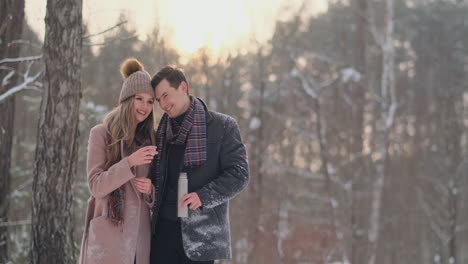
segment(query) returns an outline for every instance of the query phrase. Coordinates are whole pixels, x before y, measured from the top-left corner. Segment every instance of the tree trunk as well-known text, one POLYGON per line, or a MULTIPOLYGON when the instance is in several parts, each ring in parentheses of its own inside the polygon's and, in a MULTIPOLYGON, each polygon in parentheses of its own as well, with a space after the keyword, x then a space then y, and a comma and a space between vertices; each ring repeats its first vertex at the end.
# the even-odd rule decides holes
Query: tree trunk
MULTIPOLYGON (((12 96, 0 102, 0 136, 0 199, 0 222, 8 222, 10 182, 10 175, 11 157, 15 111, 15 98, 12 96)), ((18 57, 19 53, 19 45, 9 45, 12 41, 20 38, 22 30, 24 15, 24 0, 5 0, 0 5, 0 58, 11 58, 18 57)), ((8 226, 0 226, 0 263, 4 263, 8 262, 8 226)), ((0 94, 4 93, 14 85, 14 82, 3 86, 2 82, 7 73, 6 71, 0 71, 0 94)))
POLYGON ((254 111, 256 112, 255 117, 259 119, 261 123, 255 134, 256 143, 254 145, 251 152, 251 156, 250 175, 252 175, 252 179, 249 188, 249 194, 252 198, 251 208, 256 211, 251 223, 254 225, 249 229, 253 230, 251 239, 252 243, 252 249, 250 252, 248 260, 253 263, 261 263, 262 257, 258 255, 258 248, 264 243, 262 233, 264 233, 261 229, 263 209, 262 211, 263 201, 263 188, 264 186, 262 168, 263 162, 264 142, 264 113, 264 97, 266 85, 264 81, 264 75, 266 71, 265 66, 265 59, 262 53, 262 48, 260 47, 257 52, 259 81, 258 84, 259 89, 258 108, 254 111))
MULTIPOLYGON (((351 149, 352 155, 358 156, 363 152, 364 117, 365 97, 365 93, 367 86, 367 76, 366 72, 367 68, 366 52, 367 48, 367 33, 368 31, 366 18, 367 16, 367 0, 356 0, 355 3, 357 12, 355 13, 357 28, 354 62, 354 66, 359 73, 363 76, 357 86, 352 88, 353 94, 353 101, 355 102, 353 110, 352 145, 351 149)), ((358 197, 363 191, 362 187, 357 185, 353 184, 350 191, 350 231, 350 237, 351 241, 348 244, 348 255, 351 260, 351 263, 361 263, 361 256, 357 253, 362 244, 361 238, 357 234, 357 230, 363 224, 357 221, 359 220, 358 214, 365 210, 362 204, 357 203, 358 197)))
POLYGON ((381 96, 382 100, 380 107, 381 114, 377 148, 376 151, 381 157, 376 165, 377 171, 372 190, 372 199, 369 234, 369 239, 371 246, 370 251, 369 264, 379 263, 376 259, 380 236, 383 196, 385 182, 388 172, 389 155, 388 154, 390 130, 393 126, 397 104, 396 100, 394 71, 395 55, 393 43, 394 17, 393 0, 385 0, 385 24, 383 34, 381 38, 382 42, 380 43, 382 54, 381 96))
POLYGON ((33 182, 32 231, 32 263, 72 263, 76 262, 74 257, 72 203, 72 186, 76 171, 79 106, 81 96, 80 71, 82 35, 82 0, 48 0, 45 23, 46 27, 44 50, 45 73, 44 80, 44 92, 42 99, 37 139, 37 144, 33 182))

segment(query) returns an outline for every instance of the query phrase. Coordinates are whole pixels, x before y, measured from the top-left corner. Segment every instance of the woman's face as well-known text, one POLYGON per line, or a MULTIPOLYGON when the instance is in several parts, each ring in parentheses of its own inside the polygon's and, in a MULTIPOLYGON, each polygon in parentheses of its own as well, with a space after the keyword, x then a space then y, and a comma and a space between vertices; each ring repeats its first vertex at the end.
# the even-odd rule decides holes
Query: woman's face
POLYGON ((152 95, 145 93, 139 93, 134 96, 134 112, 135 118, 137 121, 139 123, 145 120, 150 114, 153 110, 153 108, 154 100, 152 95))

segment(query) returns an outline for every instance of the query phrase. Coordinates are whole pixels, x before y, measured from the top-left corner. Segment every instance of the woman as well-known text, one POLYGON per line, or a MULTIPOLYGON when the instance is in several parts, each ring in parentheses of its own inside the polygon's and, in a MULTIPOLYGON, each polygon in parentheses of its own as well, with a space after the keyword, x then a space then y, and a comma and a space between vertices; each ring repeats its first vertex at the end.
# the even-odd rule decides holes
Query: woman
POLYGON ((79 262, 83 264, 97 263, 148 264, 150 249, 150 209, 153 203, 154 189, 148 176, 149 166, 156 152, 153 125, 153 113, 154 93, 150 83, 150 77, 140 62, 133 58, 125 60, 122 64, 120 71, 124 79, 119 100, 119 105, 104 117, 103 124, 98 125, 91 129, 89 137, 87 163, 87 177, 91 196, 88 202, 88 206, 79 262))

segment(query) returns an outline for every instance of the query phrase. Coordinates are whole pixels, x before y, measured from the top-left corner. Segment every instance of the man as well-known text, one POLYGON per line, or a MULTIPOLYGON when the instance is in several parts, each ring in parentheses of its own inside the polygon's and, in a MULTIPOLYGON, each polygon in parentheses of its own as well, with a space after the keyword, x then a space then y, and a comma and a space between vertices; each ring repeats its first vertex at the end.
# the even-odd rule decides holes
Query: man
POLYGON ((165 67, 154 76, 151 83, 155 91, 155 97, 161 108, 165 113, 161 119, 156 134, 157 147, 160 153, 153 162, 151 177, 156 190, 156 199, 152 216, 152 230, 151 263, 159 264, 214 263, 214 260, 231 258, 229 215, 229 201, 247 186, 249 179, 248 166, 245 148, 242 142, 236 121, 230 116, 208 110, 204 102, 198 98, 189 95, 187 81, 182 71, 171 67, 165 67), (188 194, 177 200, 177 183, 180 171, 188 174, 188 194), (183 208, 188 207, 188 218, 177 218, 177 206, 183 208))

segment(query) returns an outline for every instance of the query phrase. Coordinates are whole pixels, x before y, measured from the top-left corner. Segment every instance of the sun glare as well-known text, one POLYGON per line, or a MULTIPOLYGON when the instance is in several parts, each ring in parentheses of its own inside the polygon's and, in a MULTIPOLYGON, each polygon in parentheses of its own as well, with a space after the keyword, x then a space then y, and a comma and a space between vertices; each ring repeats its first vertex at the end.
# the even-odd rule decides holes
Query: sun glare
MULTIPOLYGON (((201 48, 205 49, 214 56, 222 53, 250 49, 254 42, 264 43, 271 37, 276 20, 286 19, 300 10, 304 0, 167 0, 133 0, 131 4, 126 0, 103 0, 99 1, 83 0, 83 22, 88 25, 91 33, 104 31, 117 23, 122 13, 129 22, 129 26, 134 28, 140 40, 144 40, 147 34, 151 33, 156 24, 166 41, 184 55, 192 54, 201 48)), ((46 0, 26 0, 26 11, 29 22, 41 37, 44 33, 44 22, 46 0)), ((326 0, 308 0, 313 14, 326 9, 326 0)), ((99 36, 94 41, 99 42, 99 36)))
POLYGON ((174 0, 167 3, 165 8, 167 12, 164 20, 168 27, 172 28, 174 36, 174 44, 180 50, 186 53, 191 53, 203 47, 207 47, 214 53, 219 53, 221 49, 234 47, 240 42, 245 41, 252 23, 249 17, 246 2, 242 1, 232 1, 202 0, 196 1, 174 0))

